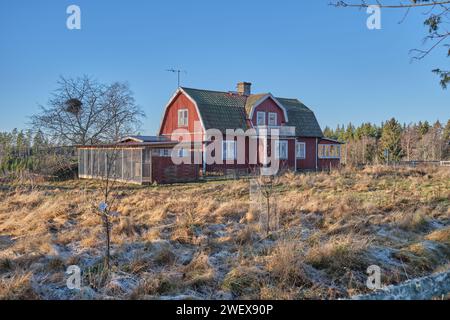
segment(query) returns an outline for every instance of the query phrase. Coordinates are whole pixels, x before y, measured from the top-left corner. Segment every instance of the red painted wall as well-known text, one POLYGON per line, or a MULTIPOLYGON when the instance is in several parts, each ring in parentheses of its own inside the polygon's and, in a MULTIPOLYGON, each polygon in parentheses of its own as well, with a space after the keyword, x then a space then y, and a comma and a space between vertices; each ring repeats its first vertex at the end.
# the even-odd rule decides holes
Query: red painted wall
MULTIPOLYGON (((284 170, 282 169, 286 169, 295 170, 295 140, 293 139, 284 139, 280 138, 280 141, 284 140, 289 142, 288 143, 288 159, 284 160, 280 160, 279 169, 284 170)), ((270 139, 268 141, 268 156, 272 157, 272 143, 270 139)), ((258 159, 260 159, 263 155, 264 148, 262 143, 260 147, 258 155, 258 159)))
POLYGON ((340 166, 340 159, 319 159, 319 170, 329 170, 331 165, 332 170, 333 169, 341 167, 340 166))
POLYGON ((304 159, 297 159, 297 170, 315 170, 316 168, 316 156, 317 152, 316 145, 316 138, 297 138, 297 141, 306 143, 305 144, 306 152, 306 158, 304 159))
POLYGON ((262 103, 256 107, 253 114, 252 121, 253 125, 256 126, 257 124, 257 112, 260 111, 266 112, 266 126, 268 123, 268 112, 272 112, 277 113, 277 125, 280 126, 281 124, 286 122, 283 111, 282 110, 271 98, 268 98, 262 103))
POLYGON ((295 161, 296 157, 295 152, 295 140, 293 139, 289 139, 288 142, 288 160, 286 160, 280 161, 280 169, 284 169, 284 168, 292 170, 295 170, 295 161))
MULTIPOLYGON (((238 160, 237 159, 232 163, 227 163, 228 161, 223 160, 223 164, 210 164, 206 166, 206 170, 209 172, 226 172, 227 170, 234 169, 238 169, 243 171, 245 170, 250 171, 252 166, 250 165, 249 164, 249 139, 247 136, 245 139, 245 164, 237 164, 238 160)), ((226 135, 224 134, 222 138, 224 142, 226 139, 226 135)), ((237 141, 237 137, 233 140, 237 141)), ((239 150, 236 151, 239 153, 239 150)))
POLYGON ((152 156, 152 181, 162 184, 194 181, 198 179, 199 175, 199 165, 187 164, 175 165, 170 157, 164 157, 152 156))
MULTIPOLYGON (((203 134, 194 134, 194 122, 200 119, 194 104, 190 99, 180 92, 171 103, 168 107, 164 116, 163 123, 160 132, 163 135, 170 135, 178 128, 178 110, 187 108, 189 116, 188 126, 182 128, 188 130, 192 141, 203 140, 203 134)), ((285 168, 301 170, 316 170, 316 156, 318 151, 316 147, 316 138, 305 138, 299 137, 295 139, 306 144, 306 159, 296 159, 295 148, 295 140, 293 139, 288 139, 289 159, 280 163, 281 168, 285 168)), ((266 113, 266 125, 268 122, 268 113, 273 112, 277 113, 277 125, 283 125, 286 120, 282 109, 270 98, 255 108, 251 121, 256 125, 257 121, 257 112, 262 111, 266 113)), ((249 147, 247 142, 246 149, 246 164, 216 164, 207 166, 207 171, 225 171, 229 169, 244 169, 252 167, 248 164, 249 154, 249 147)), ((317 164, 319 169, 330 169, 330 163, 332 167, 337 167, 341 164, 339 159, 318 159, 317 164)), ((158 165, 152 169, 157 177, 158 165)), ((319 143, 331 143, 328 141, 319 139, 319 143)), ((182 178, 184 174, 186 170, 180 172, 182 178)))
POLYGON ((198 140, 202 140, 202 135, 198 135, 197 137, 194 137, 194 122, 196 121, 200 122, 200 118, 198 114, 194 104, 190 99, 180 92, 177 96, 171 103, 168 107, 164 116, 162 126, 160 130, 160 135, 171 135, 175 129, 184 129, 188 130, 191 134, 191 140, 194 141, 194 139, 198 140), (178 110, 187 108, 188 112, 188 127, 178 127, 178 110))
MULTIPOLYGON (((238 164, 237 160, 229 164, 225 162, 225 160, 223 164, 215 164, 207 165, 207 172, 225 172, 228 170, 234 169, 252 171, 256 165, 254 163, 250 165, 249 151, 250 147, 249 142, 249 138, 246 138, 245 155, 245 164, 238 164)), ((280 160, 280 170, 286 169, 295 170, 295 139, 280 139, 288 141, 288 160, 280 160)), ((261 152, 263 147, 258 141, 257 163, 261 163, 260 159, 262 155, 261 152)), ((271 156, 271 143, 269 139, 268 144, 268 155, 271 156)))

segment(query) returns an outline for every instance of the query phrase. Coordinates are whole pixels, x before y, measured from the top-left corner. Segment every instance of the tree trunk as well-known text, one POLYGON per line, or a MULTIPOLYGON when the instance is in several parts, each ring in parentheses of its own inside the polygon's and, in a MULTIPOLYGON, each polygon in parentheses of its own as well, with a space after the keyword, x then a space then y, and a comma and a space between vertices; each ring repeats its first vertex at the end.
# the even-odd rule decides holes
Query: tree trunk
POLYGON ((270 198, 268 197, 266 198, 267 206, 267 219, 266 234, 268 235, 270 231, 270 198))
POLYGON ((104 223, 106 238, 106 249, 105 260, 105 264, 108 270, 110 269, 110 229, 109 220, 107 216, 105 214, 103 218, 104 219, 104 223))

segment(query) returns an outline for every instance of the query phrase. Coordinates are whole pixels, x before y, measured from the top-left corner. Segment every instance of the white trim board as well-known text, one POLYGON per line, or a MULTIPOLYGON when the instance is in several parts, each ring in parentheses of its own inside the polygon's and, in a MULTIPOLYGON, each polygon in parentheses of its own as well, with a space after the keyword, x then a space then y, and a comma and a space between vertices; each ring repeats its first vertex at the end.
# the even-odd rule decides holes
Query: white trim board
POLYGON ((185 95, 194 105, 202 126, 203 132, 204 134, 205 128, 201 113, 200 114, 198 106, 195 100, 188 94, 186 92, 183 88, 179 87, 177 90, 172 96, 167 104, 166 104, 160 124, 159 135, 163 135, 161 134, 163 123, 164 123, 164 119, 167 113, 169 107, 178 96, 181 93, 185 95))
POLYGON ((282 110, 285 118, 285 122, 287 123, 289 122, 288 118, 287 111, 283 105, 279 102, 278 101, 271 93, 267 94, 261 98, 253 105, 249 115, 249 120, 253 119, 254 112, 256 108, 269 98, 273 100, 278 107, 282 110))

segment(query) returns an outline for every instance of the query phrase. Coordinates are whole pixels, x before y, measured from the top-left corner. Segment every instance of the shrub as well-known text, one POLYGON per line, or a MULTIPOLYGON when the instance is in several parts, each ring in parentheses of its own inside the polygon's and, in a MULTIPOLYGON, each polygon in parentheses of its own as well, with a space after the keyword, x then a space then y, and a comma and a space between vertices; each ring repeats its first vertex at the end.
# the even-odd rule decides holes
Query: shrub
POLYGON ((214 270, 209 263, 208 255, 204 253, 201 253, 195 257, 188 265, 184 267, 184 277, 186 285, 191 286, 197 287, 198 286, 212 284, 214 281, 214 277, 215 275, 214 270))
POLYGON ((368 243, 367 239, 358 239, 352 235, 348 235, 346 236, 334 236, 324 243, 320 243, 316 244, 308 250, 306 257, 306 262, 319 269, 326 269, 331 273, 335 275, 342 274, 347 269, 358 269, 366 264, 366 257, 364 251, 367 247, 368 243))
POLYGON ((238 297, 258 298, 260 290, 262 280, 263 276, 261 271, 255 267, 239 267, 233 269, 228 273, 223 281, 222 286, 225 289, 230 291, 234 295, 238 297))
POLYGON ((32 273, 18 273, 8 277, 0 278, 0 300, 35 300, 39 299, 39 295, 33 290, 31 283, 32 273))
POLYGON ((281 285, 285 287, 298 286, 310 283, 310 281, 305 273, 303 261, 304 259, 302 249, 299 242, 295 240, 290 240, 288 241, 282 241, 278 243, 267 260, 267 268, 271 276, 281 285))

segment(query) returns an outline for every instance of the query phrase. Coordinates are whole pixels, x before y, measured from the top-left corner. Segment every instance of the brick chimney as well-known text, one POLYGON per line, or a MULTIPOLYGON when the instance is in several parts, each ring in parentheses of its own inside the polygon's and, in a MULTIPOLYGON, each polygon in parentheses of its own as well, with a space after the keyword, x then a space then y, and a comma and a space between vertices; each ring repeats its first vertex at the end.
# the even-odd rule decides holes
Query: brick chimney
POLYGON ((251 95, 251 86, 252 84, 248 82, 241 82, 237 84, 237 91, 240 95, 249 96, 251 95))

